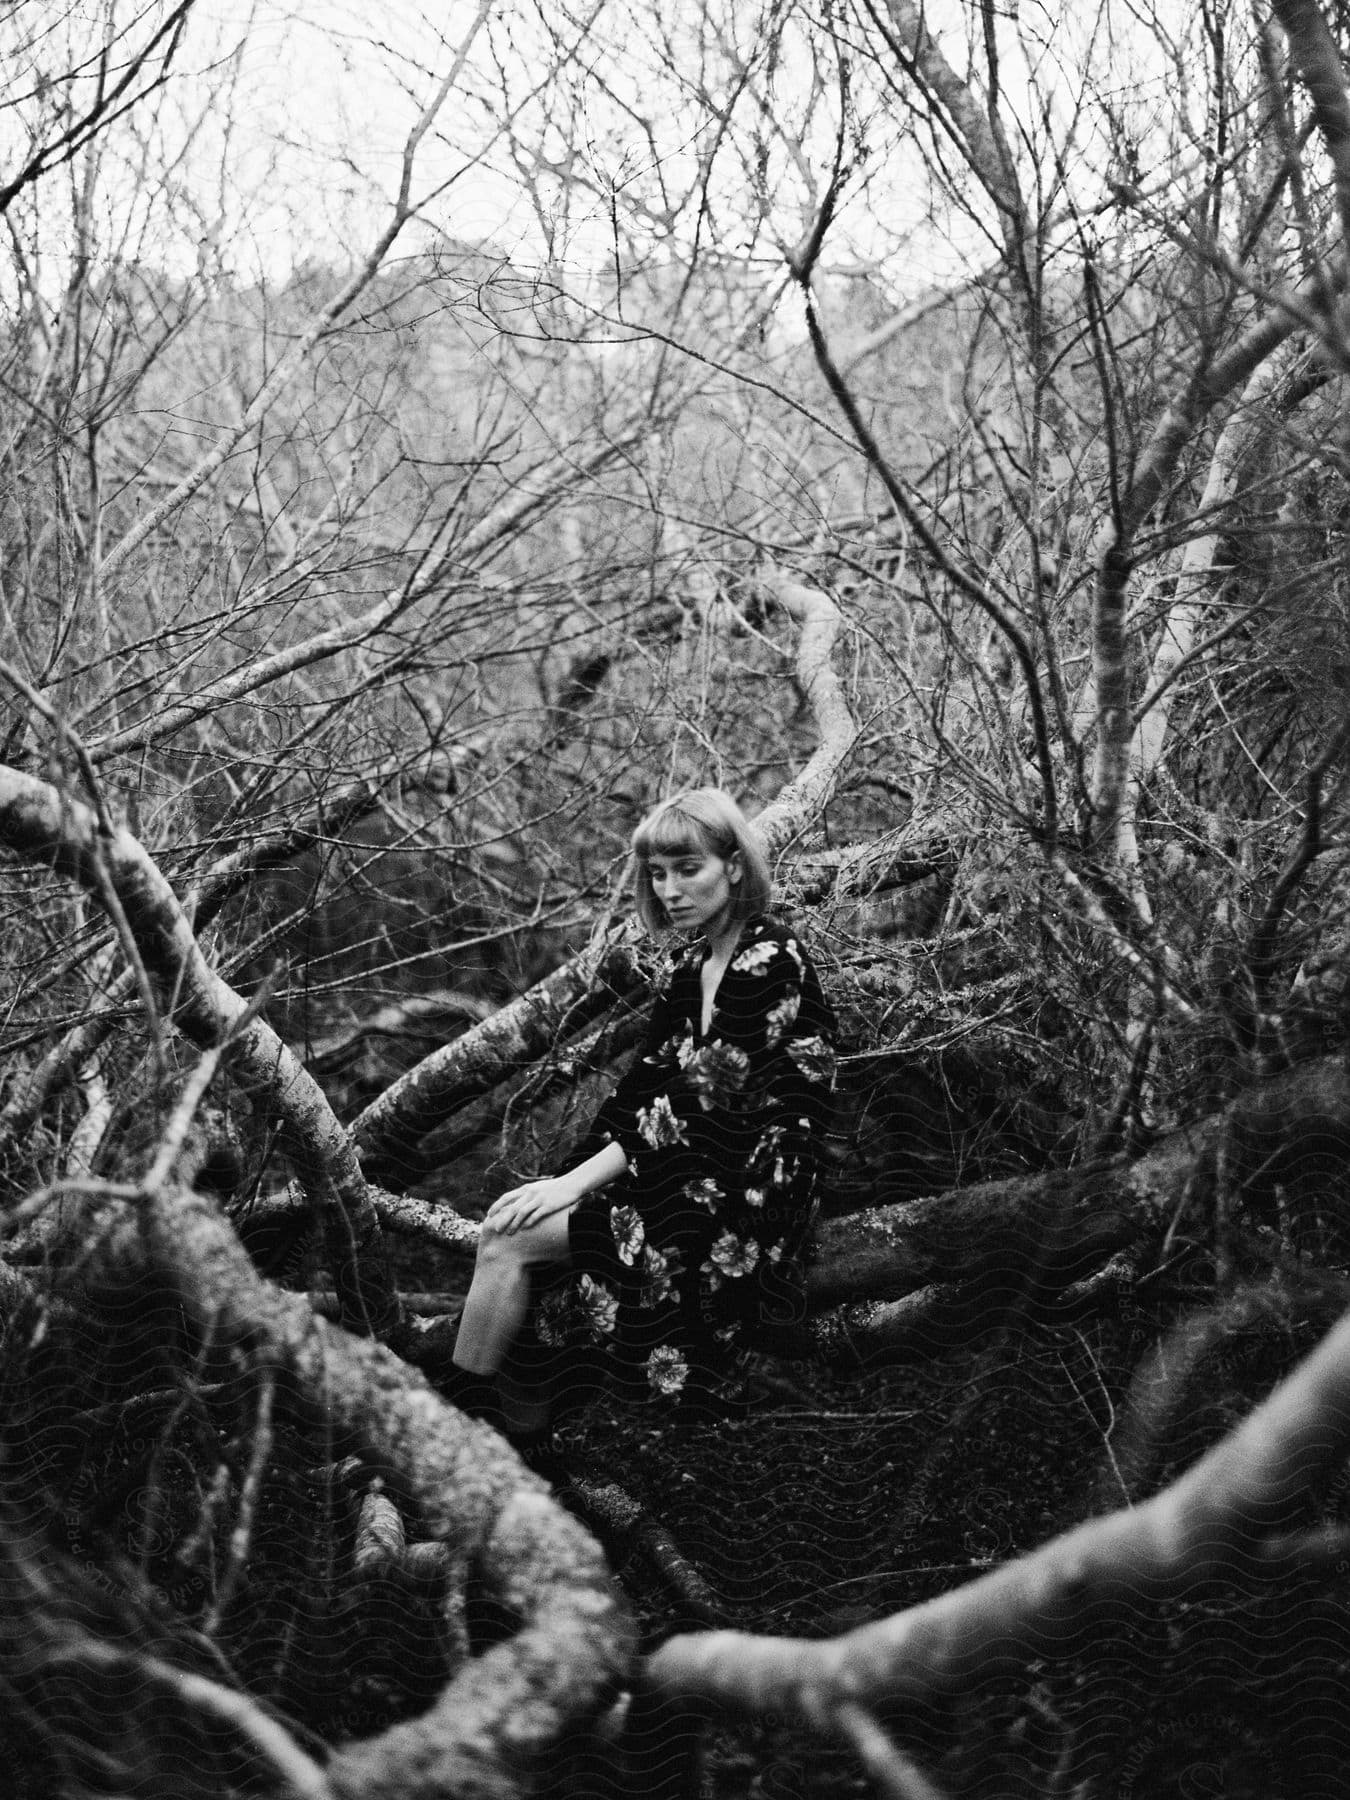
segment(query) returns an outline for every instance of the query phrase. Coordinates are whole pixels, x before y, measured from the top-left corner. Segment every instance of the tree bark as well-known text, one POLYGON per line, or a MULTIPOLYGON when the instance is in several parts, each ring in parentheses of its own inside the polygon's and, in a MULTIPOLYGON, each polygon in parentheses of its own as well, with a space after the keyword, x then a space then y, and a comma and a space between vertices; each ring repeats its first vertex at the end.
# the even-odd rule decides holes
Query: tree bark
MULTIPOLYGON (((126 1305, 131 1281, 142 1294, 147 1280, 180 1311, 191 1337, 236 1349, 282 1375, 288 1406, 347 1454, 357 1454, 425 1544, 438 1545, 455 1575, 447 1605, 462 1610, 464 1577, 470 1568, 518 1625, 507 1639, 447 1670, 448 1685, 426 1714, 337 1752, 325 1770, 333 1793, 349 1800, 437 1800, 444 1794, 498 1800, 531 1792, 540 1765, 565 1734, 595 1718, 627 1678, 634 1645, 630 1619, 593 1540, 494 1432, 443 1403, 416 1373, 385 1347, 325 1325, 301 1298, 284 1295, 257 1276, 229 1226, 203 1196, 168 1188, 146 1193, 135 1206, 100 1207, 101 1240, 82 1276, 85 1295, 121 1336, 137 1329, 126 1305)), ((468 1640, 456 1609, 448 1636, 462 1645, 468 1640)))
MULTIPOLYGON (((1203 420, 1238 388, 1245 385, 1298 328, 1293 308, 1256 320, 1224 353, 1206 357, 1157 423, 1114 516, 1099 532, 1093 593, 1091 703, 1097 732, 1090 786, 1095 840, 1114 845, 1119 812, 1127 790, 1134 725, 1129 685, 1130 629, 1127 604, 1136 536, 1155 506, 1160 502, 1184 450, 1203 420)), ((1318 296, 1307 283, 1293 297, 1299 309, 1318 296)))
POLYGON ((1329 1202, 1334 1211, 1350 1168, 1350 1067, 1334 1056, 1289 1069, 1235 1098, 1225 1109, 1163 1139, 1141 1157, 972 1185, 945 1194, 827 1220, 817 1230, 817 1258, 807 1274, 808 1339, 828 1355, 866 1356, 907 1344, 978 1295, 985 1313, 1065 1294, 1094 1277, 1114 1256, 1135 1267, 1176 1224, 1221 1246, 1227 1219, 1240 1202, 1271 1219, 1279 1206, 1311 1215, 1329 1202))
MULTIPOLYGON (((1290 1069, 1237 1097, 1227 1107, 1170 1135, 1137 1157, 978 1183, 924 1198, 824 1219, 816 1229, 816 1257, 807 1272, 807 1323, 790 1333, 793 1349, 853 1360, 914 1342, 938 1317, 957 1314, 979 1295, 983 1312, 1062 1295, 1093 1281, 1114 1257, 1122 1268, 1142 1266, 1175 1221, 1202 1235, 1222 1230, 1223 1220, 1239 1200, 1268 1215, 1281 1195, 1286 1206, 1317 1206, 1350 1170, 1350 1070, 1335 1056, 1290 1069)), ((477 1229, 448 1207, 402 1200, 375 1190, 375 1201, 387 1229, 425 1233, 448 1247, 472 1251, 477 1229)))
POLYGON ((1138 1610, 1215 1582, 1244 1585, 1282 1579, 1346 1553, 1346 1535, 1302 1530, 1305 1497, 1323 1471, 1343 1457, 1350 1442, 1350 1322, 1342 1322, 1268 1400, 1175 1483, 1133 1509, 1090 1520, 1031 1553, 930 1602, 825 1642, 767 1638, 731 1631, 672 1638, 648 1660, 645 1679, 652 1695, 750 1716, 801 1715, 819 1729, 843 1732, 847 1708, 901 1732, 914 1717, 932 1718, 946 1704, 995 1680, 1025 1678, 1032 1662, 1058 1663, 1111 1632, 1116 1609, 1138 1610))
POLYGON ((378 1336, 396 1328, 399 1317, 397 1299, 381 1248, 380 1227, 354 1147, 317 1083, 269 1025, 250 1014, 246 1002, 210 968, 173 890, 141 844, 126 830, 104 828, 92 809, 25 773, 0 765, 0 845, 69 878, 106 907, 119 906, 138 956, 169 1020, 200 1048, 228 1044, 231 1062, 284 1127, 304 1171, 304 1183, 311 1200, 341 1212, 342 1229, 329 1233, 345 1320, 378 1336))
POLYGON ((1312 99, 1317 121, 1332 166, 1343 240, 1350 239, 1350 96, 1344 66, 1325 16, 1314 0, 1275 0, 1273 8, 1288 37, 1293 60, 1312 99))
POLYGON ((457 1111, 488 1092, 506 1076, 540 1059, 558 1039, 584 1030, 617 999, 646 987, 650 979, 641 956, 641 932, 634 922, 623 925, 603 924, 581 953, 496 1013, 418 1063, 367 1106, 352 1124, 352 1138, 365 1166, 375 1175, 399 1180, 420 1175, 419 1140, 457 1111))
MULTIPOLYGON (((295 823, 286 830, 255 839, 210 867, 185 895, 182 909, 199 939, 232 895, 258 878, 264 870, 282 865, 307 849, 349 829, 376 806, 376 789, 364 779, 329 797, 323 813, 295 823)), ((50 1094, 88 1060, 122 1021, 124 1005, 135 998, 135 972, 126 969, 113 983, 101 983, 96 973, 90 984, 102 992, 99 1009, 66 1031, 34 1067, 18 1076, 0 1112, 0 1159, 34 1127, 50 1094)), ((106 936, 97 954, 111 966, 117 945, 106 936)))

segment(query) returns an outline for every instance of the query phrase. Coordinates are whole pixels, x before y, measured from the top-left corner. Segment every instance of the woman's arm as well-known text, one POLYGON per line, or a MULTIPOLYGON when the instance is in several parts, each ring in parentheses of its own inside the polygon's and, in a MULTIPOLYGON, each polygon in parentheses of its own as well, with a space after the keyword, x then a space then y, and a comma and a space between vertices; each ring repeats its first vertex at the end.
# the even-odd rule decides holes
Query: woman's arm
POLYGON ((650 1147, 639 1126, 639 1114, 652 1103, 655 1096, 667 1090, 678 1069, 672 1057, 676 1024, 671 990, 677 979, 686 982, 692 977, 679 968, 657 989, 647 1023, 642 1050, 631 1062, 612 1094, 599 1109, 582 1148, 589 1150, 616 1147, 622 1151, 627 1169, 634 1172, 650 1147))
POLYGON ((530 1181, 504 1193, 489 1208, 482 1223, 489 1229, 509 1236, 558 1212, 569 1211, 586 1195, 611 1182, 626 1172, 629 1161, 619 1144, 609 1142, 573 1169, 561 1174, 530 1181))

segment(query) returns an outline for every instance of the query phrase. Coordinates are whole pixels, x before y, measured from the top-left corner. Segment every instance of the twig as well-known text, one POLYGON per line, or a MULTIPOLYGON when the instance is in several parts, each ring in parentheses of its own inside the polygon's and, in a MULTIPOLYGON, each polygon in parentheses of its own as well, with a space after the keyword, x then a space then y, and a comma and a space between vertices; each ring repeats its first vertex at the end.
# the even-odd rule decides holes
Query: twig
POLYGON ((870 1777, 887 1800, 946 1800, 943 1791, 930 1780, 910 1757, 896 1746, 869 1710, 858 1703, 845 1700, 834 1709, 833 1720, 838 1732, 849 1744, 870 1777))
POLYGON ((580 1478, 569 1484, 568 1497, 594 1529, 622 1546, 642 1553, 678 1602, 706 1626, 717 1626, 727 1622, 729 1609, 701 1573, 682 1552, 667 1529, 627 1489, 617 1482, 600 1482, 580 1478))
POLYGON ((158 1152, 144 1179, 144 1185, 151 1190, 157 1188, 169 1181, 198 1107, 217 1072, 228 1046, 228 1042, 222 1042, 204 1053, 186 1082, 174 1111, 162 1134, 158 1152))
POLYGON ((1308 772, 1306 779, 1303 830, 1298 844, 1277 878, 1261 919, 1252 935, 1248 960, 1258 1010, 1264 1007, 1276 960, 1276 940, 1280 924, 1291 898, 1309 868, 1322 851, 1323 780, 1333 763, 1342 753, 1350 736, 1350 721, 1338 728, 1308 772))
POLYGON ((276 1378, 269 1364, 261 1365, 259 1399, 248 1468, 241 1491, 236 1522, 231 1538, 228 1561, 201 1629, 206 1636, 213 1636, 218 1629, 248 1559, 257 1504, 272 1447, 272 1417, 276 1378))
POLYGON ((124 1651, 85 1636, 75 1643, 55 1645, 45 1651, 43 1662, 83 1664, 105 1672, 134 1670, 138 1678, 168 1688, 190 1712, 206 1713, 237 1731, 266 1762, 280 1786, 280 1793, 294 1800, 333 1800, 332 1790, 323 1769, 300 1750, 288 1733, 247 1696, 142 1651, 124 1651))
POLYGON ((1012 614, 982 585, 952 559, 892 469, 832 357, 808 287, 802 287, 807 326, 816 361, 867 462, 882 483, 896 511, 922 545, 929 559, 994 625, 1008 642, 1021 672, 1032 726, 1043 811, 1042 819, 1025 821, 1037 841, 1053 848, 1058 837, 1058 801, 1044 697, 1031 643, 1012 614))
POLYGON ((1190 1022, 1197 1016, 1197 1009, 1162 972, 1161 968, 1153 967, 1110 917, 1102 903, 1061 854, 1053 857, 1053 865, 1065 888, 1075 901, 1080 917, 1108 940, 1121 958, 1142 981, 1152 984, 1158 995, 1175 1017, 1190 1022))
POLYGON ((210 1575, 214 1576, 214 1525, 216 1516, 228 1498, 234 1476, 227 1461, 221 1461, 216 1468, 192 1532, 175 1551, 175 1560, 181 1568, 191 1568, 199 1552, 206 1551, 211 1564, 210 1575))
POLYGON ((203 1054, 183 1087, 179 1100, 161 1135, 160 1148, 143 1182, 147 1189, 157 1188, 171 1180, 186 1137, 198 1109, 223 1060, 235 1041, 262 1009, 271 993, 271 983, 265 980, 237 1017, 231 1019, 222 1039, 203 1054))
POLYGON ((353 1569, 356 1575, 368 1577, 382 1572, 399 1561, 406 1547, 406 1533, 403 1519, 396 1506, 383 1491, 382 1483, 377 1476, 361 1498, 352 1556, 353 1569))
POLYGON ((12 664, 0 658, 0 676, 9 681, 51 726, 59 743, 66 745, 74 756, 93 808, 98 831, 91 836, 93 886, 112 923, 140 994, 150 1026, 152 1048, 159 1072, 163 1074, 163 1045, 160 1017, 149 976, 106 861, 105 847, 113 841, 115 830, 90 752, 80 736, 66 718, 42 696, 12 664))
POLYGON ((89 1061, 79 1075, 79 1085, 83 1093, 86 1109, 75 1130, 65 1159, 67 1170, 78 1177, 92 1174, 95 1156, 114 1111, 112 1094, 104 1078, 99 1060, 95 1057, 89 1061))
POLYGON ((1101 1369, 1084 1336, 1075 1326, 1069 1328, 1082 1347, 1096 1375, 1107 1410, 1108 1424, 1104 1430, 1098 1422, 1094 1413, 1064 1357, 1060 1355, 1059 1360, 1068 1381, 1088 1417, 1101 1436, 1103 1448, 1127 1507, 1134 1503, 1128 1486, 1119 1465, 1111 1440, 1118 1421, 1115 1407, 1101 1373, 1101 1369))
POLYGON ((104 1179, 80 1175, 71 1175, 37 1189, 16 1206, 0 1215, 0 1239, 15 1235, 20 1227, 38 1217, 57 1199, 66 1195, 111 1200, 135 1200, 140 1192, 140 1184, 111 1182, 104 1179))
MULTIPOLYGON (((449 72, 405 139, 399 193, 387 222, 352 277, 287 348, 230 431, 188 471, 171 491, 141 515, 102 561, 101 574, 105 581, 163 526, 227 462, 292 381, 311 352, 375 278, 390 248, 419 209, 410 199, 413 162, 420 144, 459 76, 474 40, 489 16, 490 0, 481 1, 449 72)), ((109 740, 100 749, 105 756, 112 745, 130 747, 149 734, 136 727, 109 740)))

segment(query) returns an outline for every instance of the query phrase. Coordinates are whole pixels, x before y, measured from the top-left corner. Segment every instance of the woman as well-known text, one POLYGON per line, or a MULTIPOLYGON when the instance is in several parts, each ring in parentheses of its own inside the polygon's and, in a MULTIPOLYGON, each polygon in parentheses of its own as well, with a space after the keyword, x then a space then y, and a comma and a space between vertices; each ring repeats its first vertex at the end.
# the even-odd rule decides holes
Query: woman
MULTIPOLYGON (((723 1388, 757 1325, 789 1321, 801 1312, 803 1250, 814 1212, 820 1144, 832 1089, 834 1021, 811 963, 792 931, 766 913, 771 880, 765 859, 734 799, 707 787, 666 801, 646 818, 634 834, 636 908, 647 928, 690 934, 655 1002, 643 1051, 597 1118, 591 1153, 566 1173, 530 1181, 503 1194, 488 1210, 454 1354, 460 1373, 447 1393, 472 1410, 488 1410, 487 1378, 499 1374, 528 1317, 535 1273, 552 1264, 571 1268, 570 1280, 544 1297, 536 1324, 543 1344, 562 1344, 577 1324, 618 1361, 642 1391, 673 1401, 699 1387, 723 1388)), ((544 1423, 544 1410, 508 1372, 500 1381, 507 1429, 522 1435, 544 1423)))

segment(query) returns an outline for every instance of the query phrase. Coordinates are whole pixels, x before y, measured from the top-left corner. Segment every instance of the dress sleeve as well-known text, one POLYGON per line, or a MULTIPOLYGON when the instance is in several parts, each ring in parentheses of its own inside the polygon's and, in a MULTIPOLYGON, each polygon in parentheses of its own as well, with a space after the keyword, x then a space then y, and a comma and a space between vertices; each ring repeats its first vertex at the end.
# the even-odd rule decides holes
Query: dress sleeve
POLYGON ((826 1122, 835 1073, 835 1025, 814 970, 792 937, 775 946, 776 954, 766 969, 756 997, 760 1015, 756 1027, 760 1042, 751 1052, 756 1067, 756 1084, 765 1092, 766 1102, 779 1116, 774 1121, 806 1125, 826 1122))
POLYGON ((742 1180, 723 1235, 714 1245, 710 1260, 722 1312, 745 1322, 786 1322, 801 1312, 803 1252, 814 1215, 823 1137, 829 1125, 834 1077, 834 1021, 813 968, 790 933, 779 939, 762 939, 746 953, 748 979, 737 993, 737 1039, 751 1056, 748 1090, 750 1132, 742 1180))
POLYGON ((582 1150, 587 1155, 609 1143, 616 1143, 622 1148, 631 1168, 645 1144, 638 1131, 638 1116, 669 1083, 673 1061, 674 1020, 671 993, 673 977, 657 990, 641 1052, 636 1056, 597 1115, 582 1150))

